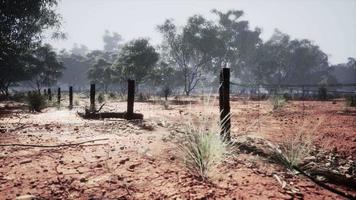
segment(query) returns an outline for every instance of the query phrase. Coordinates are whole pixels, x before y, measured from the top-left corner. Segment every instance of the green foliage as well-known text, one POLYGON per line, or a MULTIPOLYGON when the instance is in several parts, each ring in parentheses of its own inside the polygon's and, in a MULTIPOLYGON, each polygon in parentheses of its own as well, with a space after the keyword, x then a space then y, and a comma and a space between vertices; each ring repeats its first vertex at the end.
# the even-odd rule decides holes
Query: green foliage
POLYGON ((118 51, 119 47, 120 47, 119 44, 122 40, 122 39, 121 35, 115 32, 114 32, 111 34, 107 29, 103 37, 104 45, 104 50, 108 52, 114 52, 118 51))
POLYGON ((41 112, 42 109, 46 107, 47 104, 46 100, 46 96, 39 94, 41 93, 35 92, 29 92, 26 99, 28 107, 30 112, 41 112))
POLYGON ((109 98, 114 99, 118 96, 113 92, 110 92, 109 94, 109 98))
POLYGON ((347 106, 354 107, 356 107, 356 95, 352 95, 354 96, 350 96, 346 97, 346 102, 347 106))
POLYGON ((35 86, 37 90, 37 91, 41 91, 42 86, 48 86, 52 85, 56 83, 58 78, 62 75, 62 71, 64 68, 63 64, 59 61, 57 59, 57 54, 49 44, 45 44, 47 45, 42 46, 33 51, 34 60, 30 63, 31 67, 30 66, 29 71, 31 78, 32 76, 31 81, 35 86))
POLYGON ((124 45, 116 61, 113 65, 113 69, 115 70, 119 77, 119 79, 124 80, 131 79, 135 80, 137 85, 144 81, 151 73, 154 67, 158 60, 159 56, 154 47, 150 45, 148 39, 136 39, 138 40, 133 40, 124 45))
POLYGON ((114 72, 112 68, 111 67, 111 63, 107 62, 105 59, 101 58, 100 58, 90 67, 88 73, 88 77, 91 81, 103 86, 105 91, 107 91, 110 84, 113 83, 113 76, 114 72))
POLYGON ((16 1, 0 1, 0 45, 1 49, 0 54, 0 92, 5 95, 8 95, 8 88, 18 82, 31 79, 27 72, 29 66, 28 61, 34 60, 30 55, 32 50, 41 43, 43 31, 49 29, 55 29, 57 30, 54 36, 64 36, 57 31, 60 26, 60 17, 56 12, 57 0, 40 0, 34 1, 30 0, 16 1))

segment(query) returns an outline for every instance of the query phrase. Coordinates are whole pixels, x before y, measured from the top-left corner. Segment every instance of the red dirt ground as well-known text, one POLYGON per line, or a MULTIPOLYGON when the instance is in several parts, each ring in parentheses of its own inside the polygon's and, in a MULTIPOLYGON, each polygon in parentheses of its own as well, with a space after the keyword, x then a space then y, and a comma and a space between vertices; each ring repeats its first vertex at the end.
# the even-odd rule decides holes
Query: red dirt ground
MULTIPOLYGON (((186 117, 190 113, 199 113, 203 108, 199 102, 192 105, 170 105, 170 109, 166 110, 160 104, 144 103, 135 103, 135 111, 145 114, 145 122, 139 122, 120 120, 84 120, 76 115, 76 110, 49 108, 38 114, 29 114, 12 105, 6 108, 2 105, 2 114, 0 120, 0 144, 14 143, 29 144, 55 144, 79 142, 89 140, 107 138, 107 140, 71 147, 49 148, 15 147, 0 147, 0 199, 11 199, 28 194, 45 199, 342 199, 341 197, 318 186, 302 176, 295 176, 282 166, 267 161, 261 157, 242 153, 226 161, 219 167, 215 177, 209 183, 201 181, 189 174, 179 161, 173 139, 181 130, 179 126, 185 123, 186 117), (277 178, 285 182, 287 186, 283 188, 277 178)), ((269 101, 254 102, 232 101, 232 136, 243 135, 266 138, 276 143, 289 138, 296 132, 312 129, 316 144, 321 148, 335 151, 355 161, 356 143, 356 109, 345 110, 344 102, 340 100, 335 103, 311 101, 303 102, 292 101, 278 111, 273 111, 269 101)), ((104 108, 108 111, 124 111, 127 103, 110 101, 104 108)), ((211 112, 218 113, 218 106, 210 106, 211 112)), ((356 191, 346 191, 355 196, 356 191)))

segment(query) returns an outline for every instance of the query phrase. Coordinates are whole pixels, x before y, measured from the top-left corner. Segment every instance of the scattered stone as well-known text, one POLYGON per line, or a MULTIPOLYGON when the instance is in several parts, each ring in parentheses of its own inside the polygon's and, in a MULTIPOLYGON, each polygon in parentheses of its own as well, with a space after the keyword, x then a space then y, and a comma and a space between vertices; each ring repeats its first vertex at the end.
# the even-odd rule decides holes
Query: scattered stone
POLYGON ((31 163, 33 161, 29 159, 26 160, 24 160, 20 162, 20 164, 24 164, 31 163))
POLYGON ((36 196, 32 195, 24 195, 16 197, 16 200, 33 200, 37 199, 36 196))

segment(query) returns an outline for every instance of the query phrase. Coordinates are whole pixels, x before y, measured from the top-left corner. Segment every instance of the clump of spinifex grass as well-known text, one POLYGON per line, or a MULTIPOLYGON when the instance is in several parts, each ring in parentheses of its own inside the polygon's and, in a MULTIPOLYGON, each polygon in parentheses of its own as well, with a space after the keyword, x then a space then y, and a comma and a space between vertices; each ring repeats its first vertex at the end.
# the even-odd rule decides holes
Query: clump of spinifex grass
POLYGON ((200 115, 194 118, 192 117, 188 120, 185 126, 184 132, 183 139, 178 145, 180 156, 179 156, 181 161, 191 174, 203 180, 206 180, 212 177, 216 171, 219 164, 225 159, 227 155, 231 154, 230 142, 227 141, 224 137, 220 135, 220 128, 218 120, 213 120, 217 117, 212 116, 211 112, 206 112, 202 111, 200 115))
POLYGON ((285 104, 286 106, 287 100, 284 95, 276 94, 275 96, 274 94, 271 98, 271 101, 273 106, 273 110, 276 110, 282 108, 285 104))
POLYGON ((277 146, 272 146, 273 151, 273 156, 274 160, 292 169, 299 166, 304 159, 309 156, 312 150, 314 140, 313 135, 322 122, 320 119, 319 121, 312 129, 308 129, 303 126, 296 134, 289 138, 287 138, 283 141, 277 146))

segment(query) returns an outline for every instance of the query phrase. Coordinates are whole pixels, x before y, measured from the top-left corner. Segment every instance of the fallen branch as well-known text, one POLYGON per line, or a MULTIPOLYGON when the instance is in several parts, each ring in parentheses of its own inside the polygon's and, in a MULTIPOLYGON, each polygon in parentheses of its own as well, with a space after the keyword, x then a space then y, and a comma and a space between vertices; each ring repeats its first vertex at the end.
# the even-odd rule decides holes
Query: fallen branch
POLYGON ((306 177, 317 185, 325 189, 329 190, 329 191, 339 195, 345 198, 351 199, 355 199, 356 197, 350 194, 348 194, 330 186, 320 181, 319 181, 315 178, 304 171, 298 167, 297 166, 293 166, 293 168, 306 177))
POLYGON ((77 143, 62 144, 56 145, 43 145, 27 144, 19 144, 15 143, 11 144, 0 144, 0 147, 5 147, 10 146, 12 147, 17 146, 28 147, 32 147, 49 148, 63 147, 72 146, 76 146, 87 143, 91 142, 100 141, 108 140, 110 138, 105 138, 101 139, 98 139, 85 141, 77 143))
POLYGON ((134 119, 143 119, 143 115, 139 113, 135 113, 129 114, 125 112, 121 113, 111 112, 93 113, 78 113, 80 112, 76 113, 83 118, 86 119, 97 119, 112 118, 116 118, 129 119, 127 120, 134 119))

